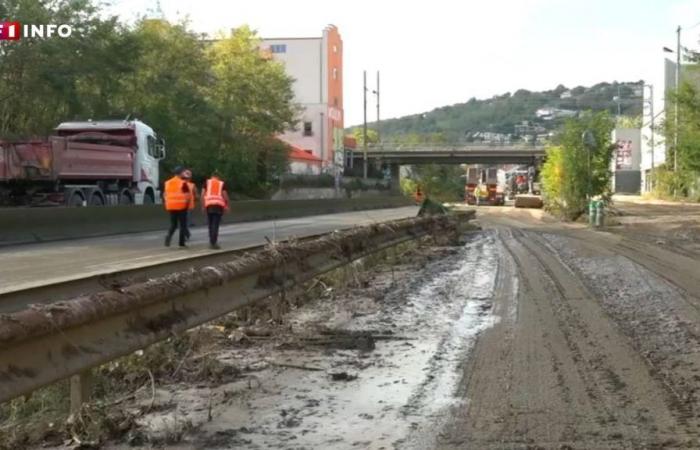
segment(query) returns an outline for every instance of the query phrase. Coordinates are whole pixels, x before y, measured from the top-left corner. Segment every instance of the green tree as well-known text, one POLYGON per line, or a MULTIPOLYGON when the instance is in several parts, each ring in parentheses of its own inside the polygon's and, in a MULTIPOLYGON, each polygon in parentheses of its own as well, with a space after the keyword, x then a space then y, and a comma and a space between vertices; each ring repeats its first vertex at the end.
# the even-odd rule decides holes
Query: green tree
POLYGON ((168 156, 165 169, 181 163, 193 167, 196 176, 206 175, 201 160, 206 160, 214 145, 213 109, 206 99, 203 90, 210 79, 208 62, 205 56, 204 45, 197 34, 189 31, 187 22, 172 24, 164 20, 142 19, 135 26, 133 33, 138 43, 138 52, 132 57, 136 60, 134 70, 122 77, 120 89, 115 94, 115 102, 122 117, 129 115, 145 121, 167 140, 168 156))
POLYGON ((70 37, 58 39, 22 39, 18 41, 0 41, 0 59, 2 66, 0 73, 0 136, 7 138, 22 136, 47 134, 60 121, 114 113, 109 100, 124 74, 133 70, 133 56, 136 42, 115 18, 102 19, 98 8, 89 0, 58 0, 49 2, 36 0, 6 0, 0 3, 0 17, 27 23, 61 23, 71 25, 74 30, 70 37))
MULTIPOLYGON (((364 142, 364 133, 362 127, 358 127, 352 130, 352 134, 355 139, 357 143, 358 149, 362 149, 364 142)), ((379 141, 379 135, 377 131, 373 129, 367 129, 367 141, 368 145, 377 144, 379 141)))
POLYGON ((547 160, 542 168, 543 194, 546 208, 573 221, 586 211, 588 197, 599 196, 608 201, 610 197, 610 164, 614 147, 611 142, 611 133, 614 126, 613 121, 607 112, 586 114, 576 119, 571 119, 566 122, 561 132, 555 137, 554 146, 547 149, 547 160), (583 137, 584 131, 592 134, 592 145, 585 145, 583 137))
POLYGON ((282 65, 261 53, 259 49, 259 40, 254 32, 247 27, 240 27, 230 37, 222 37, 206 50, 213 80, 206 88, 207 98, 215 110, 216 126, 214 149, 215 153, 209 161, 223 167, 233 179, 235 184, 244 189, 254 189, 263 187, 287 168, 282 161, 286 155, 286 147, 269 139, 274 135, 296 126, 299 109, 295 103, 292 88, 292 79, 286 74, 282 65))
MULTIPOLYGON (((465 184, 464 171, 459 165, 437 164, 426 164, 413 166, 411 179, 413 180, 416 186, 420 186, 425 194, 433 200, 444 202, 453 202, 463 200, 465 184)), ((402 186, 410 187, 410 183, 406 182, 402 186)))

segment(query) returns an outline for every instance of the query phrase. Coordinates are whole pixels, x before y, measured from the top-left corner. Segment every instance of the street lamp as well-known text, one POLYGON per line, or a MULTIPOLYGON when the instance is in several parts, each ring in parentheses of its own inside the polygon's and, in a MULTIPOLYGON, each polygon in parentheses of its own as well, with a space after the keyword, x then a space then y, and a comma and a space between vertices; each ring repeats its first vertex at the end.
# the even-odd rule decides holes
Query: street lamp
MULTIPOLYGON (((677 36, 676 56, 675 79, 675 88, 677 92, 680 87, 681 55, 681 28, 679 25, 676 30, 677 36)), ((674 172, 678 171, 677 170, 678 137, 678 103, 677 99, 674 103, 674 172)), ((669 53, 674 53, 674 51, 667 47, 663 47, 663 51, 669 53)))

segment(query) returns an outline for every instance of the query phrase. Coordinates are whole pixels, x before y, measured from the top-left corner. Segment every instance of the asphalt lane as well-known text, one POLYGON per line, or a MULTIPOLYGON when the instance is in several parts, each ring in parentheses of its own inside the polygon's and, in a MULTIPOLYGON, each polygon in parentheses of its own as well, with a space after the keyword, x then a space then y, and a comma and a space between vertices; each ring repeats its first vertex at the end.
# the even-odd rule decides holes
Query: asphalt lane
MULTIPOLYGON (((0 248, 0 294, 68 280, 157 264, 162 262, 185 259, 213 252, 208 247, 208 237, 206 224, 196 224, 192 231, 192 238, 187 249, 180 249, 177 245, 177 234, 173 240, 173 247, 165 248, 163 242, 168 220, 164 214, 163 221, 164 231, 128 234, 105 237, 6 247, 0 248)), ((223 225, 220 230, 219 242, 223 249, 239 249, 265 244, 267 239, 281 240, 293 237, 302 237, 379 222, 416 216, 418 207, 403 207, 398 208, 360 211, 286 219, 223 225)))

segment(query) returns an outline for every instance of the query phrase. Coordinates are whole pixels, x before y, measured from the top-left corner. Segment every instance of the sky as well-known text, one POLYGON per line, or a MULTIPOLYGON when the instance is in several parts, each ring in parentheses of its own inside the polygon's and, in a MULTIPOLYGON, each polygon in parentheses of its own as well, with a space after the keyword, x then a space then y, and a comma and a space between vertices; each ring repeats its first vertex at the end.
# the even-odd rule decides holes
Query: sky
MULTIPOLYGON (((160 0, 160 6, 167 19, 174 20, 187 17, 195 31, 213 33, 247 24, 264 37, 320 36, 327 23, 339 27, 344 45, 344 93, 346 126, 361 123, 363 115, 362 71, 367 69, 369 89, 374 89, 377 69, 381 72, 381 119, 425 112, 442 106, 465 102, 471 98, 488 98, 521 89, 548 90, 562 84, 568 87, 585 86, 604 81, 646 81, 662 92, 664 59, 663 46, 675 48, 677 25, 682 27, 682 45, 693 48, 700 47, 700 0, 334 0, 196 0, 160 0)), ((112 0, 111 11, 129 22, 157 4, 155 0, 112 0)), ((376 119, 374 97, 368 97, 368 121, 376 119)), ((654 104, 662 105, 658 94, 654 104)))

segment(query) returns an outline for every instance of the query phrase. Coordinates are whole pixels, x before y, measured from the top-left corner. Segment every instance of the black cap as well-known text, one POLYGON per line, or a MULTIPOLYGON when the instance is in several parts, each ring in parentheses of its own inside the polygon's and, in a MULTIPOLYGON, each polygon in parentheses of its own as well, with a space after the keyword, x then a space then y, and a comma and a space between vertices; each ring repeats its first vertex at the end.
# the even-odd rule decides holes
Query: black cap
POLYGON ((173 169, 173 173, 176 175, 181 175, 184 170, 185 169, 181 166, 177 166, 173 169))

